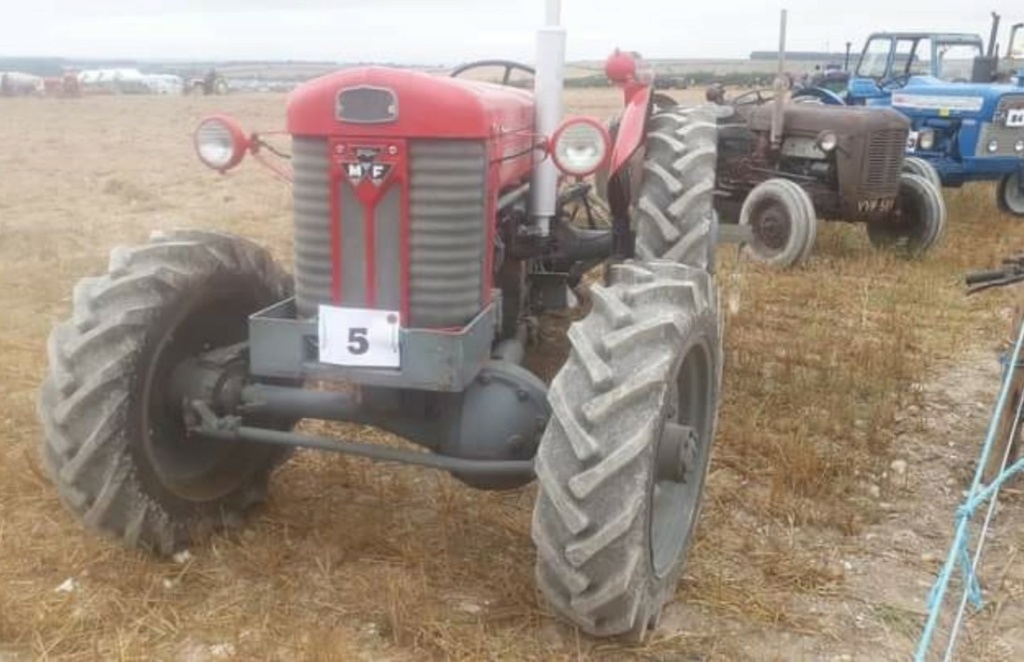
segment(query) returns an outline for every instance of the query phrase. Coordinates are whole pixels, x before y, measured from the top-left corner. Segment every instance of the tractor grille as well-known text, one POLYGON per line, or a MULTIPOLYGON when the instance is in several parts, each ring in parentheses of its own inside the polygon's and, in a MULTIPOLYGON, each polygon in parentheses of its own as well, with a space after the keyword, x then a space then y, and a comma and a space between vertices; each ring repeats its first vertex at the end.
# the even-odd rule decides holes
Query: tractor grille
POLYGON ((329 181, 330 171, 327 143, 323 138, 297 137, 293 138, 293 188, 295 287, 297 307, 300 315, 311 317, 315 315, 318 304, 331 302, 332 258, 329 181))
MULTIPOLYGON (((483 276, 487 226, 486 185, 487 166, 484 143, 457 141, 409 141, 408 188, 393 186, 376 207, 375 223, 374 260, 377 307, 397 309, 401 301, 401 195, 408 195, 410 218, 408 282, 409 326, 425 328, 462 327, 480 311, 483 301, 483 276)), ((313 317, 320 303, 331 303, 332 269, 329 162, 326 138, 295 137, 293 143, 295 254, 295 285, 297 306, 300 316, 313 317)), ((364 211, 350 183, 344 179, 337 183, 341 210, 341 305, 367 306, 366 288, 367 242, 364 211)))
POLYGON ((1004 124, 1006 119, 1007 112, 1012 109, 1017 109, 1024 108, 1024 95, 1007 95, 1000 98, 993 120, 995 123, 1004 124))
POLYGON ((874 130, 869 136, 862 181, 861 195, 881 196, 886 195, 894 195, 898 188, 902 162, 905 153, 908 131, 903 129, 874 130))
POLYGON ((482 303, 486 217, 486 163, 483 143, 444 141, 410 142, 411 172, 409 192, 411 219, 410 248, 410 317, 413 325, 429 327, 459 326, 467 322, 480 311, 482 303))
POLYGON ((1024 95, 1009 95, 1001 98, 994 115, 992 122, 982 123, 975 155, 980 158, 1005 157, 1020 157, 1021 153, 1015 151, 1014 146, 1017 141, 1024 139, 1024 127, 1006 127, 1007 112, 1012 109, 1024 108, 1024 95), (992 140, 996 140, 997 146, 996 152, 989 152, 987 147, 992 140))

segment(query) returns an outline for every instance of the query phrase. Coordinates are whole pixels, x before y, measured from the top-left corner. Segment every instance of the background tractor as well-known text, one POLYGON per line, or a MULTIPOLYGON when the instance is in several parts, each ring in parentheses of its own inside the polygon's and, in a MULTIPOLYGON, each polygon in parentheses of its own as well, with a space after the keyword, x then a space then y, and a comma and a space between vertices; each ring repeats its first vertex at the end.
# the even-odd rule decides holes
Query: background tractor
POLYGON ((996 202, 1003 211, 1024 218, 1024 77, 1011 72, 1024 64, 1024 23, 1012 26, 1005 58, 999 59, 997 42, 999 15, 995 13, 987 52, 979 35, 917 32, 876 33, 869 36, 847 90, 839 93, 814 87, 797 92, 796 99, 813 99, 825 104, 894 108, 912 122, 907 144, 907 154, 932 166, 943 187, 957 187, 971 181, 997 181, 996 202))
POLYGON ((720 106, 716 206, 724 222, 738 223, 750 231, 743 238, 746 252, 755 259, 777 266, 795 265, 808 257, 815 241, 818 218, 866 224, 870 241, 877 247, 895 247, 914 257, 928 251, 943 234, 946 222, 946 207, 937 181, 931 181, 927 164, 908 163, 904 155, 910 124, 899 112, 838 107, 815 103, 790 103, 787 99, 788 80, 783 76, 786 11, 782 12, 779 71, 774 90, 750 90, 728 101, 721 88, 709 88, 707 98, 720 106), (905 171, 917 164, 919 172, 905 171))
MULTIPOLYGON (((720 309, 712 270, 716 125, 701 109, 654 109, 650 69, 631 54, 615 52, 605 72, 624 92, 625 107, 616 141, 593 118, 561 118, 565 38, 557 0, 548 0, 546 25, 539 34, 534 90, 383 67, 347 69, 303 84, 289 98, 290 169, 268 159, 293 185, 294 275, 282 271, 265 249, 243 238, 201 231, 160 234, 143 246, 114 248, 106 275, 81 280, 74 290, 72 314, 49 336, 49 369, 39 398, 46 464, 64 502, 88 527, 157 553, 172 553, 195 541, 197 533, 237 524, 252 505, 265 500, 270 474, 297 448, 312 448, 442 469, 479 490, 511 490, 538 479, 532 528, 538 589, 557 613, 592 635, 643 638, 673 595, 699 513, 715 429, 722 369, 720 309), (588 267, 603 264, 606 276, 589 289, 590 310, 567 330, 572 351, 549 386, 523 366, 529 318, 568 305, 568 288, 588 267), (302 419, 357 422, 399 434, 427 451, 298 434, 292 428, 302 419), (588 192, 578 180, 608 165, 607 197, 613 216, 608 229, 590 230, 570 224, 566 210, 588 192)), ((203 119, 194 136, 200 161, 222 174, 250 154, 263 160, 274 148, 227 116, 203 119)))
POLYGON ((211 95, 226 95, 229 91, 229 87, 226 79, 214 69, 210 69, 201 77, 197 77, 189 79, 184 87, 185 94, 200 95, 210 96, 211 95))

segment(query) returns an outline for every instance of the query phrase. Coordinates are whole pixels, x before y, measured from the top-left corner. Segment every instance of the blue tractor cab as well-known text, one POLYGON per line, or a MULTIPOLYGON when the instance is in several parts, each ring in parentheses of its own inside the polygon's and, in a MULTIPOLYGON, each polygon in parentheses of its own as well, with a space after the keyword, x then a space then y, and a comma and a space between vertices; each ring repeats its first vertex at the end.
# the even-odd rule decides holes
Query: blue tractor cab
POLYGON ((1013 26, 1005 58, 998 58, 995 39, 999 17, 993 13, 993 30, 987 52, 979 35, 958 33, 890 32, 874 33, 868 38, 845 90, 818 86, 794 91, 794 100, 830 104, 890 107, 910 118, 912 124, 907 146, 908 155, 930 162, 945 187, 957 187, 972 181, 998 181, 997 199, 1000 209, 1024 218, 1024 75, 1015 68, 1024 63, 1024 23, 1013 26))

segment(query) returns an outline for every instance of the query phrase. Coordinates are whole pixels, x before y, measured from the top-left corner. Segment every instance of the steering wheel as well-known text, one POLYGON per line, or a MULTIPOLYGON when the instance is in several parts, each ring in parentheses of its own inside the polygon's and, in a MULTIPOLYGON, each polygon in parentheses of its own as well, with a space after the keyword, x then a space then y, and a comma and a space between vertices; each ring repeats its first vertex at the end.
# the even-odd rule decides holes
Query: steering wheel
POLYGON ((889 91, 904 87, 907 83, 912 74, 910 73, 904 73, 902 74, 894 75, 879 83, 879 88, 883 90, 889 91))
POLYGON ((500 59, 490 59, 471 62, 460 66, 456 68, 451 72, 450 77, 458 77, 462 74, 472 69, 498 66, 504 68, 504 75, 502 81, 502 85, 508 85, 513 71, 518 70, 525 72, 531 76, 535 76, 535 69, 529 66, 515 61, 500 59))
POLYGON ((771 90, 763 89, 756 89, 744 93, 736 97, 728 103, 733 106, 758 105, 762 105, 774 99, 774 94, 766 94, 771 90))

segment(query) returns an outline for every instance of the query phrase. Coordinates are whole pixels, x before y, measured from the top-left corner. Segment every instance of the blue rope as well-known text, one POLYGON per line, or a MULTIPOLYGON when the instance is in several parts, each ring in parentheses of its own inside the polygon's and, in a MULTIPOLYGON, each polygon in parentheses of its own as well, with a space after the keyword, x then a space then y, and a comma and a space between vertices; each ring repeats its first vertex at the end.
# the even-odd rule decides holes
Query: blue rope
MULTIPOLYGON (((1014 475, 1024 470, 1024 458, 1018 461, 981 490, 982 476, 998 431, 1000 417, 1006 406, 1014 371, 1007 369, 1009 365, 1024 367, 1021 357, 1024 340, 1024 324, 1021 324, 1010 360, 1004 353, 1000 358, 1000 363, 1004 368, 999 396, 988 426, 986 436, 968 497, 956 512, 954 538, 945 562, 929 594, 928 605, 928 617, 915 656, 916 662, 923 662, 933 639, 953 571, 959 561, 962 570, 964 590, 975 609, 980 609, 983 605, 981 589, 970 558, 968 534, 968 525, 976 510, 994 496, 1001 486, 1014 475)), ((983 545, 985 540, 979 540, 979 545, 983 545)))

